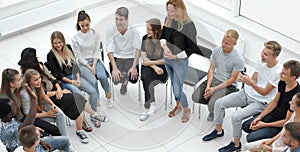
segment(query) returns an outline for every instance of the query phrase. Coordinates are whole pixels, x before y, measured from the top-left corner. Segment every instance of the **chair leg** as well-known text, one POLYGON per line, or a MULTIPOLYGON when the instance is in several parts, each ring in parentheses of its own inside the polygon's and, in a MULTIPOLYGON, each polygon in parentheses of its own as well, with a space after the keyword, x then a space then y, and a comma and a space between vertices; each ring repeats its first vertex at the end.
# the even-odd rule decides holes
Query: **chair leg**
POLYGON ((170 81, 170 104, 172 104, 172 83, 170 81))
POLYGON ((167 105, 168 95, 167 90, 168 92, 168 82, 167 80, 166 84, 165 88, 166 86, 165 95, 165 110, 167 110, 167 105))
POLYGON ((198 115, 198 119, 200 119, 201 109, 201 104, 199 104, 199 110, 197 111, 199 111, 198 115))
POLYGON ((113 101, 115 101, 115 94, 114 89, 114 85, 112 81, 112 77, 110 80, 111 92, 113 101))
POLYGON ((193 104, 192 102, 192 113, 194 113, 194 110, 195 104, 192 100, 193 104))
POLYGON ((141 81, 140 83, 141 80, 139 78, 138 83, 138 100, 140 103, 141 104, 142 104, 141 99, 141 81))

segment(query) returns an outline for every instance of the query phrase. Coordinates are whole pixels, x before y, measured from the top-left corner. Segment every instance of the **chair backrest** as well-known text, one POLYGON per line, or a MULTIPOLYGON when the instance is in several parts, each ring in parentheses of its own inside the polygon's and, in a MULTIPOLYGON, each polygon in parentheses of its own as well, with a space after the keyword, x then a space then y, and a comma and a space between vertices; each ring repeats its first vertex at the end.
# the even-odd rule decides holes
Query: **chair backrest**
MULTIPOLYGON (((194 86, 207 75, 207 72, 205 71, 200 70, 192 67, 190 66, 189 65, 188 69, 184 83, 191 86, 194 86)), ((199 50, 200 48, 201 54, 197 54, 203 56, 206 58, 210 59, 211 53, 212 55, 212 50, 203 46, 199 45, 198 46, 199 50)))
POLYGON ((202 54, 198 54, 204 56, 206 58, 210 59, 211 53, 212 55, 212 50, 203 46, 199 45, 198 46, 198 47, 200 50, 202 54))
MULTIPOLYGON (((101 59, 104 66, 105 68, 104 61, 104 55, 103 44, 101 40, 100 43, 99 48, 101 52, 101 59)), ((105 67, 107 78, 111 78, 111 77, 107 69, 105 67)))
POLYGON ((103 45, 102 41, 100 41, 100 45, 101 57, 103 64, 104 62, 104 54, 103 45))
MULTIPOLYGON (((245 66, 243 71, 245 74, 247 70, 245 66)), ((241 89, 245 88, 244 87, 244 83, 242 83, 242 85, 241 89)))
POLYGON ((189 66, 188 69, 184 83, 190 86, 194 86, 207 75, 207 74, 208 73, 203 71, 189 66))

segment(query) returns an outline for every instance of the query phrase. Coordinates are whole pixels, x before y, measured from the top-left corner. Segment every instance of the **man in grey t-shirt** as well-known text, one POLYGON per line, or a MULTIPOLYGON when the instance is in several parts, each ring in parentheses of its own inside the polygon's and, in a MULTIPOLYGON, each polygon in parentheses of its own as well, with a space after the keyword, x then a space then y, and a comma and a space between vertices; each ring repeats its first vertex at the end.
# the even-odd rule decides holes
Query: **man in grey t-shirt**
POLYGON ((191 99, 195 102, 203 104, 207 104, 209 113, 207 120, 212 122, 214 115, 214 105, 216 100, 230 93, 237 91, 237 84, 236 79, 240 71, 244 70, 244 64, 243 57, 239 53, 234 47, 238 39, 239 35, 237 31, 231 29, 226 32, 222 41, 222 46, 217 47, 214 49, 210 58, 210 65, 207 76, 207 80, 202 83, 194 92, 191 99))

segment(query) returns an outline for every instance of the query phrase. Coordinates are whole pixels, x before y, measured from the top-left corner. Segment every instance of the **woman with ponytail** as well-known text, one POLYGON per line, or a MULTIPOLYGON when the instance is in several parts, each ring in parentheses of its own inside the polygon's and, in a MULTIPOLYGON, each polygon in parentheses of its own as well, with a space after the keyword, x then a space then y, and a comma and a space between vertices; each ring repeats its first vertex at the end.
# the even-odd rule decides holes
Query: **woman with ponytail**
POLYGON ((100 34, 90 27, 91 20, 88 14, 83 10, 78 13, 77 24, 76 23, 77 34, 73 36, 72 41, 74 53, 75 53, 78 59, 80 69, 82 72, 82 76, 86 78, 89 81, 95 83, 95 88, 97 91, 97 95, 99 98, 99 93, 98 84, 96 78, 99 80, 102 87, 104 89, 107 100, 107 106, 108 108, 112 108, 111 100, 111 95, 109 83, 107 77, 106 69, 100 59, 101 54, 100 45, 100 34))

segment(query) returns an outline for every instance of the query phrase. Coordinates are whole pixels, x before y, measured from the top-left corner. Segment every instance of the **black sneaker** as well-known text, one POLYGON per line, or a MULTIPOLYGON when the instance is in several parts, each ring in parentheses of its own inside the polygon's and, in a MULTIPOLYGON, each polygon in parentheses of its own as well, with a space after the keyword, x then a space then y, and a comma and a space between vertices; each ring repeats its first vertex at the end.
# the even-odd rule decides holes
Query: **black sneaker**
POLYGON ((89 142, 88 138, 84 132, 85 131, 79 130, 81 131, 76 131, 76 135, 78 135, 82 143, 88 143, 89 142))
POLYGON ((236 147, 234 143, 232 142, 230 142, 229 145, 226 146, 219 149, 218 151, 221 152, 237 152, 241 151, 241 147, 242 147, 240 142, 239 147, 236 147))
POLYGON ((222 133, 220 134, 218 134, 217 130, 214 129, 212 133, 211 131, 211 133, 207 135, 202 138, 203 141, 209 141, 218 137, 220 137, 224 136, 224 132, 222 128, 222 133))

